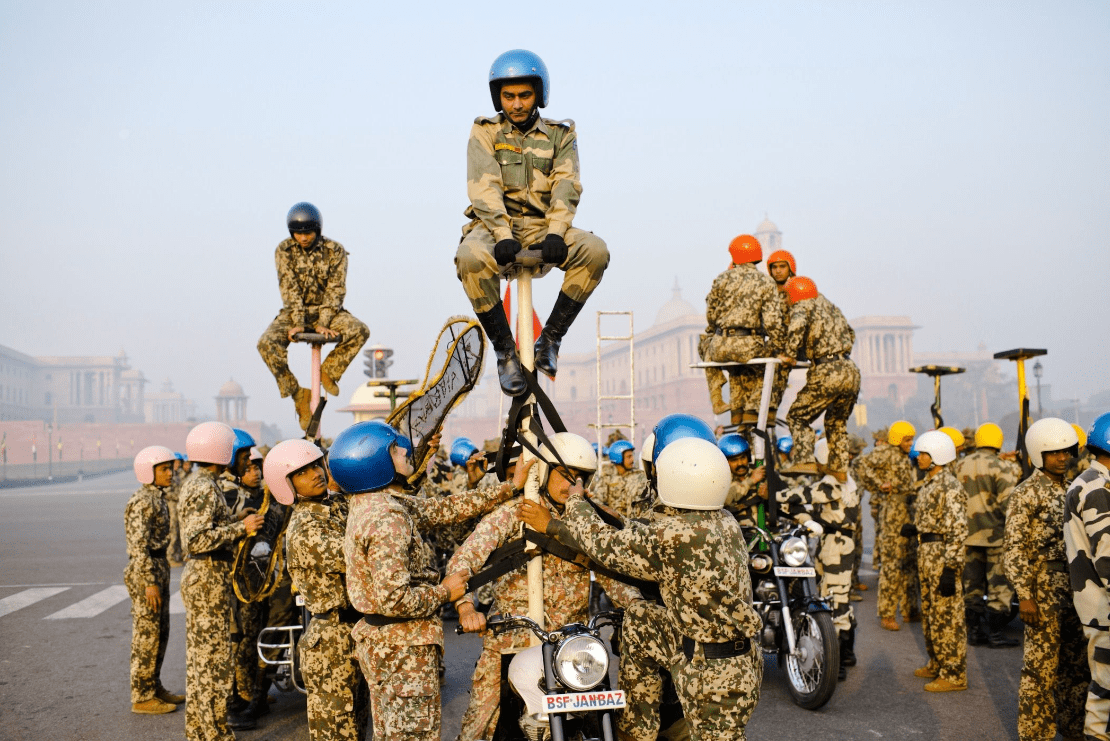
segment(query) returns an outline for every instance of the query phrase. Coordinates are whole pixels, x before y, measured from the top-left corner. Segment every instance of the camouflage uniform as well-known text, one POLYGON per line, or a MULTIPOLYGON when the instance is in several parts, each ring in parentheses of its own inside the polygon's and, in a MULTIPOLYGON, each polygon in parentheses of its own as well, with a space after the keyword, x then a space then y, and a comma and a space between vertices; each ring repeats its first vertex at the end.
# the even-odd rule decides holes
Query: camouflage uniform
POLYGON ((787 419, 795 444, 793 455, 796 463, 812 463, 815 435, 810 424, 824 412, 824 427, 829 446, 828 470, 846 473, 849 459, 847 421, 854 407, 860 388, 861 379, 858 367, 850 358, 855 335, 840 310, 821 294, 815 298, 799 301, 791 308, 784 354, 794 359, 802 350, 813 365, 807 371, 805 384, 790 407, 787 419))
POLYGON ((300 386, 288 366, 289 330, 299 326, 312 333, 315 326, 327 327, 339 333, 342 339, 321 363, 321 371, 337 383, 369 336, 369 331, 365 324, 343 309, 346 287, 348 254, 340 243, 318 235, 314 244, 307 249, 301 248, 292 237, 282 241, 274 253, 283 307, 258 341, 258 351, 275 377, 282 397, 291 396, 300 386))
POLYGON ((750 471, 747 476, 739 477, 733 473, 724 507, 733 514, 740 526, 750 528, 758 525, 759 506, 765 503, 766 499, 759 494, 759 482, 753 481, 754 471, 750 471))
POLYGON ((1086 647, 1080 622, 1072 602, 1064 537, 1066 490, 1038 469, 1011 492, 1004 534, 1004 568, 1019 600, 1035 600, 1040 617, 1040 627, 1025 624, 1023 662, 1018 699, 1018 734, 1021 741, 1054 737, 1057 731, 1066 738, 1083 736, 1085 692, 1091 678, 1086 659, 1086 647))
POLYGON ((439 741, 441 712, 439 670, 443 645, 443 630, 439 610, 448 597, 448 589, 440 585, 434 550, 420 534, 437 526, 476 517, 492 509, 505 496, 500 487, 489 487, 438 499, 418 499, 404 494, 395 486, 352 496, 344 545, 348 594, 354 608, 365 615, 352 630, 359 662, 370 689, 374 738, 378 741, 414 740, 439 741))
POLYGON ((369 693, 356 657, 351 629, 357 617, 347 597, 343 546, 347 522, 348 504, 344 495, 329 493, 329 501, 299 500, 295 505, 287 530, 288 566, 293 583, 313 617, 298 645, 301 670, 307 692, 307 710, 310 738, 314 741, 363 741, 366 737, 370 706, 369 693))
POLYGON ((1016 463, 1000 458, 997 451, 991 448, 980 448, 955 462, 954 474, 968 493, 968 537, 966 543, 966 563, 963 575, 965 607, 980 619, 984 615, 983 596, 988 595, 986 609, 996 613, 1009 613, 1013 592, 1002 568, 1003 538, 1007 503, 1011 492, 1021 477, 1021 469, 1016 463))
MULTIPOLYGON (((626 473, 622 474, 614 468, 613 474, 600 481, 595 498, 619 514, 624 519, 631 515, 633 502, 647 484, 646 474, 641 469, 634 469, 626 473)), ((595 484, 591 481, 591 492, 595 484)))
POLYGON ((1089 466, 1072 484, 1067 493, 1064 532, 1074 605, 1087 641, 1087 658, 1092 681, 1086 700, 1086 717, 1084 731, 1087 737, 1104 741, 1110 738, 1110 525, 1110 470, 1099 461, 1093 459, 1089 466))
POLYGON ((585 302, 600 281, 609 261, 609 253, 604 241, 592 233, 571 227, 581 193, 577 140, 573 122, 540 118, 523 134, 503 114, 476 119, 470 135, 467 154, 468 194, 471 205, 464 211, 468 220, 455 259, 457 274, 477 314, 485 312, 500 304, 498 267, 492 249, 500 240, 517 239, 526 249, 543 240, 548 233, 563 237, 568 247, 568 257, 559 267, 566 272, 561 291, 574 301, 585 302))
POLYGON ((233 543, 246 535, 245 524, 233 520, 215 476, 208 470, 198 466, 183 483, 180 499, 182 533, 189 557, 182 574, 181 593, 186 610, 187 669, 186 737, 191 741, 226 741, 235 737, 226 723, 228 697, 233 681, 230 636, 230 604, 233 543))
POLYGON ((160 488, 146 483, 132 495, 125 508, 125 528, 128 563, 124 571, 125 583, 132 601, 131 613, 133 630, 131 650, 131 703, 136 704, 152 699, 161 686, 160 674, 170 630, 169 605, 169 590, 170 574, 166 551, 169 540, 169 513, 160 488), (161 600, 161 607, 157 612, 146 603, 145 589, 150 586, 157 587, 161 600))
POLYGON ((878 448, 862 459, 857 469, 858 483, 873 492, 881 492, 883 484, 890 483, 890 491, 881 494, 880 527, 876 529, 881 535, 876 541, 880 556, 878 608, 878 616, 882 619, 895 618, 900 607, 904 618, 909 618, 915 606, 910 599, 910 579, 907 541, 901 534, 901 528, 910 521, 907 499, 914 492, 915 480, 908 456, 897 446, 889 445, 878 448))
POLYGON ((167 547, 167 559, 179 565, 184 561, 184 555, 181 541, 180 526, 178 511, 178 505, 180 489, 184 477, 179 471, 175 469, 172 484, 165 492, 164 498, 167 506, 169 518, 169 541, 167 547))
POLYGON ((839 632, 849 631, 856 622, 850 600, 852 556, 854 545, 852 537, 859 512, 859 495, 855 485, 842 484, 829 474, 810 486, 794 486, 778 494, 778 500, 785 505, 813 505, 813 515, 798 518, 817 520, 824 528, 817 557, 817 567, 820 578, 820 593, 832 604, 834 624, 839 632))
POLYGON ((964 564, 964 543, 967 536, 967 493, 947 468, 943 468, 926 480, 918 495, 914 522, 920 543, 918 565, 920 577, 922 609, 922 630, 928 654, 928 666, 938 677, 958 685, 967 685, 966 659, 966 624, 963 613, 962 585, 960 579, 964 564), (939 591, 939 582, 945 568, 952 569, 956 575, 955 592, 952 596, 942 596, 939 591), (930 535, 940 536, 940 540, 928 541, 930 535))
MULTIPOLYGON (((501 654, 515 652, 530 645, 532 633, 526 630, 514 630, 495 635, 490 630, 483 635, 483 648, 473 675, 470 701, 462 719, 459 741, 491 738, 499 718, 501 654)), ((589 619, 590 573, 588 566, 543 553, 544 629, 554 630, 573 622, 586 623, 589 619)), ((521 500, 517 498, 504 503, 484 518, 457 551, 447 567, 447 574, 463 570, 471 576, 479 572, 493 551, 520 537, 520 523, 516 513, 521 500)), ((491 611, 498 614, 528 615, 528 580, 526 567, 521 567, 494 580, 494 605, 491 611)), ((641 597, 635 589, 603 576, 597 576, 598 583, 618 606, 624 606, 641 597)), ((546 533, 563 541, 565 545, 576 547, 557 520, 553 519, 546 533)), ((558 516, 547 500, 541 500, 554 518, 558 516)))
MULTIPOLYGON (((785 345, 785 303, 772 278, 758 270, 754 262, 734 266, 717 276, 706 298, 706 339, 699 352, 706 361, 746 363, 754 358, 776 355, 785 345), (727 336, 729 331, 750 331, 746 335, 727 336)), ((729 368, 729 406, 735 414, 745 414, 744 423, 755 424, 760 405, 764 365, 729 368)), ((724 374, 720 368, 707 368, 706 373, 711 399, 716 400, 724 383, 724 374)), ((776 375, 769 410, 776 411, 785 387, 776 375)))
POLYGON ((661 670, 670 671, 694 741, 709 739, 744 739, 746 724, 759 699, 763 657, 754 639, 745 653, 727 658, 706 659, 704 646, 758 636, 762 621, 751 605, 752 594, 746 546, 739 526, 728 512, 681 510, 661 505, 648 523, 631 522, 621 531, 606 526, 581 496, 571 496, 567 503, 565 522, 572 536, 592 559, 607 567, 636 578, 658 582, 664 604, 636 601, 625 611, 618 686, 627 692, 628 706, 618 719, 618 730, 634 741, 655 741, 660 728, 659 707, 662 688, 661 670))

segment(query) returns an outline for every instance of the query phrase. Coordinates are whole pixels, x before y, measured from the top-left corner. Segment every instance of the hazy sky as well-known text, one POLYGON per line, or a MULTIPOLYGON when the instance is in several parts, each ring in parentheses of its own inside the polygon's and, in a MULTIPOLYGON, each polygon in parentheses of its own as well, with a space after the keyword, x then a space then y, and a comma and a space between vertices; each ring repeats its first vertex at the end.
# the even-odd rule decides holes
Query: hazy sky
MULTIPOLYGON (((4 205, 0 342, 31 355, 115 354, 122 346, 156 391, 166 377, 210 414, 216 389, 233 375, 251 395, 249 414, 295 431, 292 414, 254 348, 258 337, 280 307, 272 256, 290 204, 308 199, 324 212, 324 232, 351 251, 346 307, 371 327, 371 341, 396 348, 395 377, 419 375, 443 320, 470 311, 452 262, 464 218, 466 141, 473 117, 492 113, 486 80, 491 61, 506 48, 526 47, 542 55, 552 73, 551 102, 543 115, 577 121, 584 193, 575 224, 607 239, 613 262, 586 309, 634 309, 646 329, 677 278, 688 300, 700 307, 712 279, 727 264, 727 242, 771 216, 805 274, 849 316, 905 313, 918 325, 917 350, 1048 347, 1044 375, 1056 398, 1084 397, 1109 385, 1110 336, 1104 315, 1110 259, 1110 5, 1105 2, 643 2, 497 6, 450 3, 61 3, 8 1, 0 5, 0 200, 4 205)), ((570 352, 591 350, 594 322, 584 315, 563 346, 570 352)), ((535 289, 541 317, 550 307, 560 280, 553 274, 535 289)), ((344 402, 362 376, 361 357, 343 379, 344 402)), ((307 350, 293 356, 294 371, 305 374, 307 350)))

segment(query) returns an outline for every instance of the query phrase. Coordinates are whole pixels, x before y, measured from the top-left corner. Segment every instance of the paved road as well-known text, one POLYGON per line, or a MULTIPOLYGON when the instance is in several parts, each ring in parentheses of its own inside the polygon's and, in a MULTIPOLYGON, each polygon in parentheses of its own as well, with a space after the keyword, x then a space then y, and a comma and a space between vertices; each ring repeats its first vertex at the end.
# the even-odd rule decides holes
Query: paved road
MULTIPOLYGON (((130 631, 129 603, 122 581, 125 558, 122 519, 124 505, 136 485, 130 474, 117 474, 73 483, 0 491, 0 739, 153 740, 183 738, 183 711, 164 716, 138 716, 129 712, 128 670, 130 631)), ((925 693, 911 671, 925 661, 920 625, 893 634, 880 629, 875 617, 874 574, 864 574, 871 589, 858 607, 860 662, 824 709, 811 713, 791 704, 782 672, 768 660, 761 700, 749 727, 749 739, 978 739, 1016 739, 1016 693, 1021 661, 1020 649, 969 648, 969 691, 944 695, 925 693)), ((481 644, 475 636, 456 637, 448 628, 443 739, 453 739, 468 698, 469 675, 481 644)), ((295 694, 278 695, 261 729, 239 734, 243 739, 307 740, 303 698, 295 694)), ((180 569, 173 570, 174 613, 163 679, 171 691, 184 691, 184 618, 178 593, 180 569)))

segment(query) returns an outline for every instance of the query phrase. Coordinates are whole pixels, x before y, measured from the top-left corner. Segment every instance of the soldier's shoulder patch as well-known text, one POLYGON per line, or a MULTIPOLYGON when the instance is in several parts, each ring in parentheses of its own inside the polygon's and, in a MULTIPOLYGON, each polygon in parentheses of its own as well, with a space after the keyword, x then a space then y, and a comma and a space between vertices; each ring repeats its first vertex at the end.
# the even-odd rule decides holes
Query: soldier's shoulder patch
POLYGON ((573 131, 575 127, 575 123, 573 119, 569 119, 557 120, 544 118, 543 121, 550 126, 560 126, 573 131))
POLYGON ((499 124, 502 119, 502 115, 499 113, 491 117, 481 116, 475 118, 474 123, 476 125, 499 124))

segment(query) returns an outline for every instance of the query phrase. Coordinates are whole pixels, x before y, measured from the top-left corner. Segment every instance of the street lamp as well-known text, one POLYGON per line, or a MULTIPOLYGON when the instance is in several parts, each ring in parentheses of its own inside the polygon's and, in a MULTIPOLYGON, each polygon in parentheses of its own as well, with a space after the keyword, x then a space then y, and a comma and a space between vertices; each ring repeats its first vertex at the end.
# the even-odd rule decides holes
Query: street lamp
POLYGON ((1041 398, 1041 379, 1043 375, 1043 366, 1039 360, 1035 362, 1033 367, 1034 375, 1036 379, 1037 389, 1037 396, 1038 406, 1037 408, 1038 418, 1043 418, 1043 414, 1041 398))

